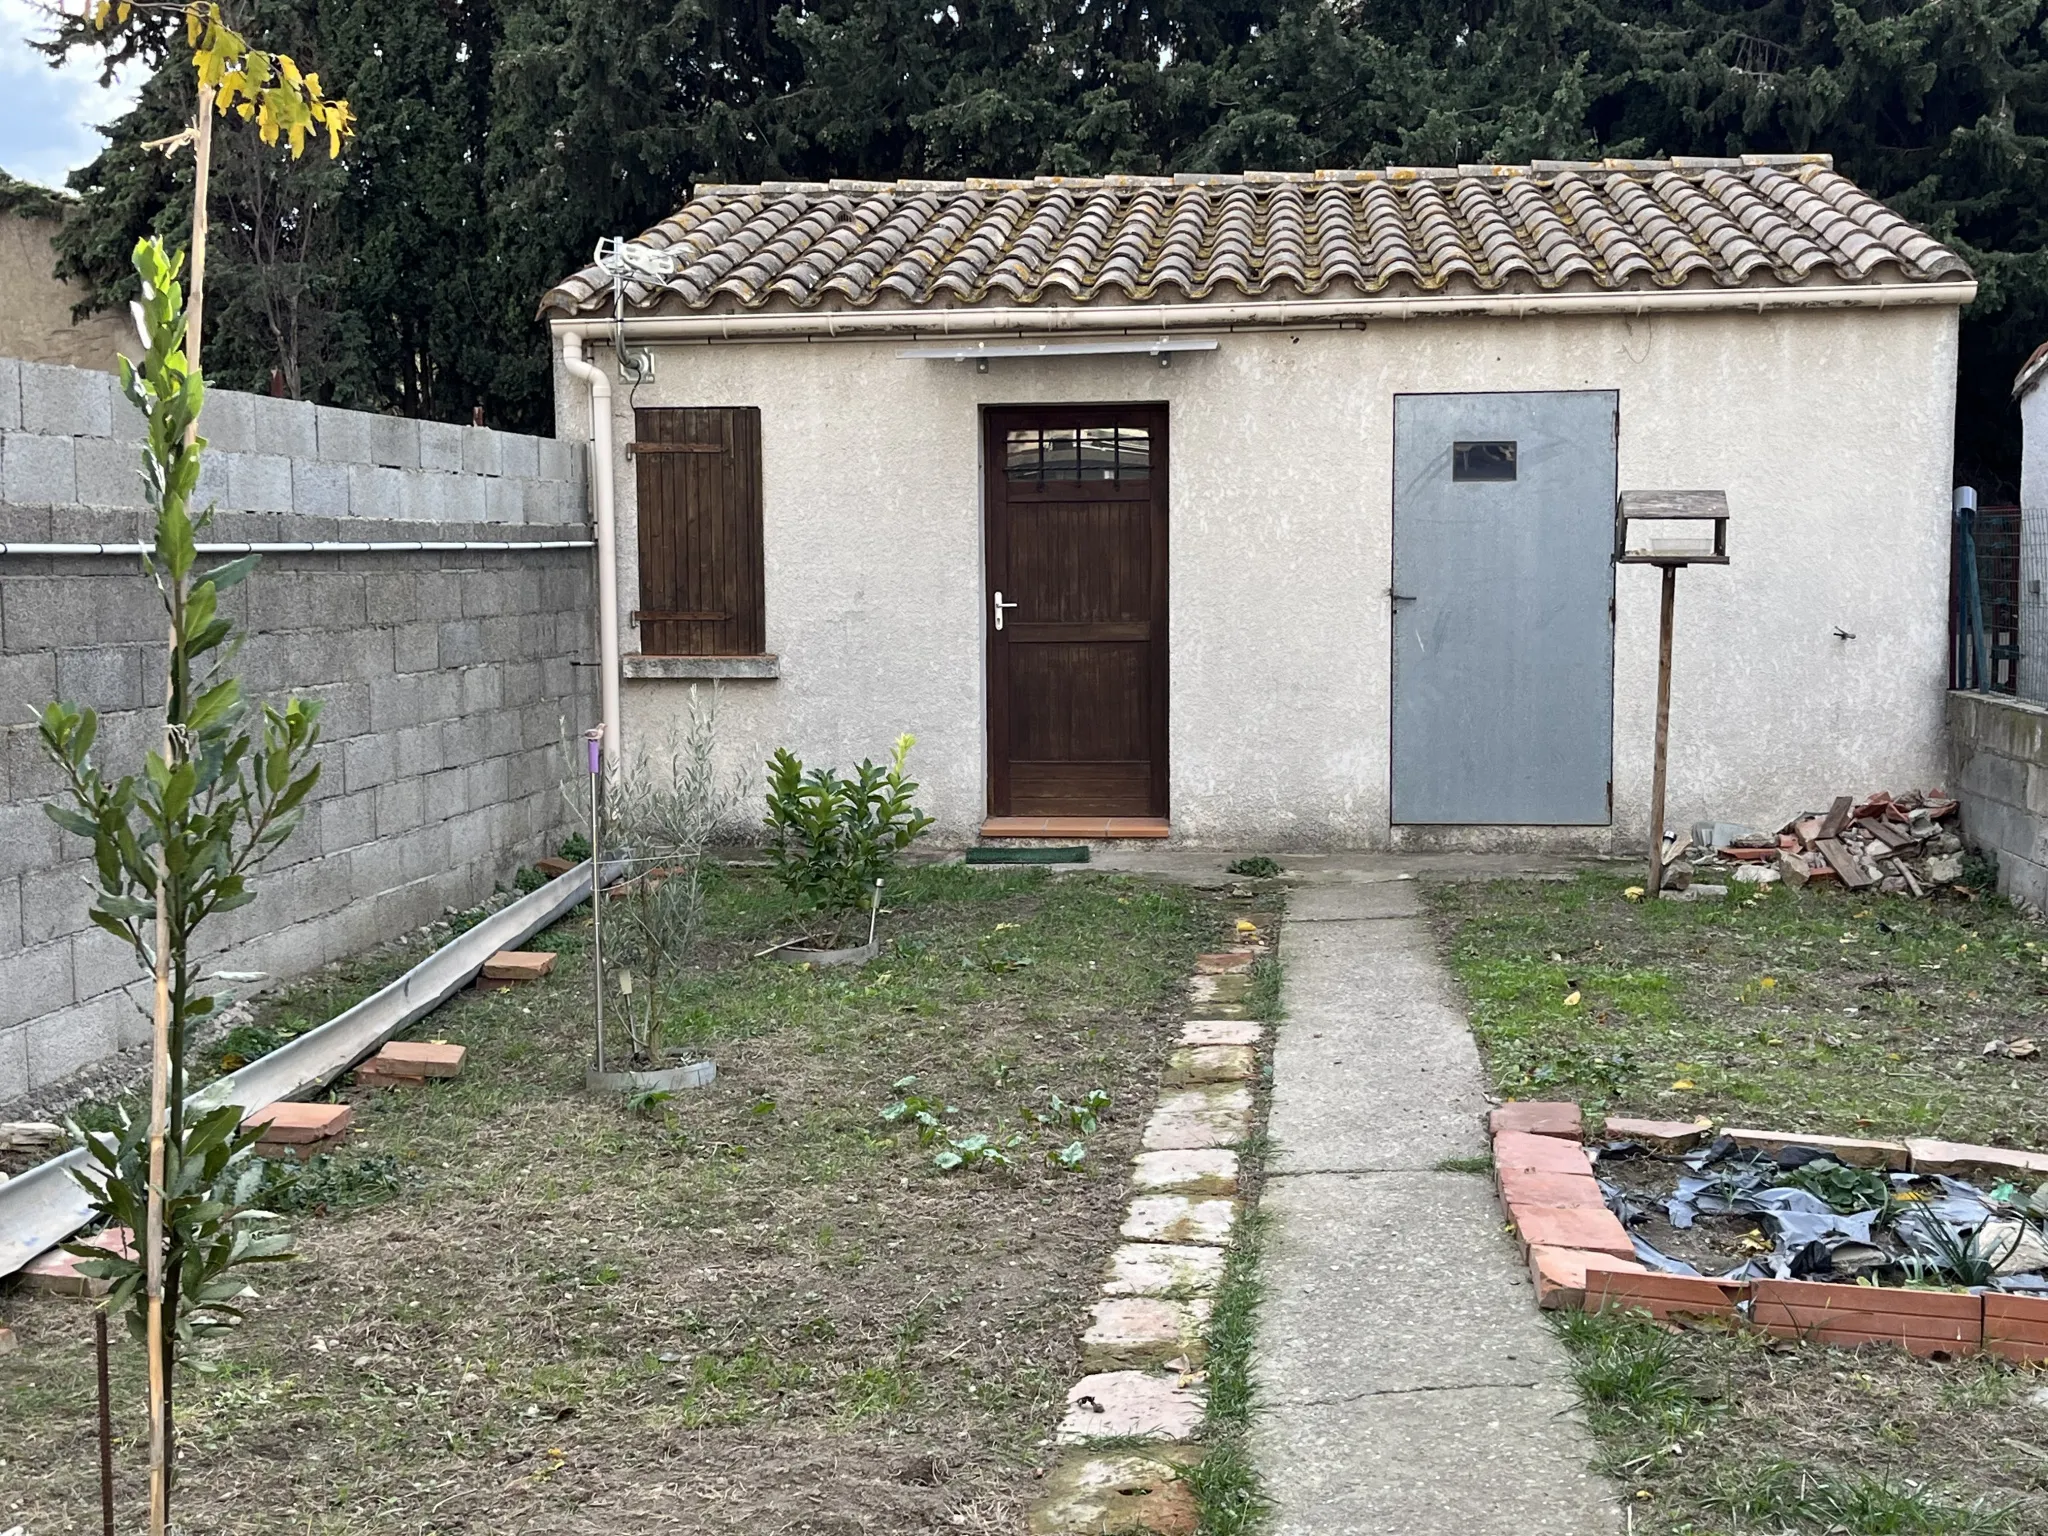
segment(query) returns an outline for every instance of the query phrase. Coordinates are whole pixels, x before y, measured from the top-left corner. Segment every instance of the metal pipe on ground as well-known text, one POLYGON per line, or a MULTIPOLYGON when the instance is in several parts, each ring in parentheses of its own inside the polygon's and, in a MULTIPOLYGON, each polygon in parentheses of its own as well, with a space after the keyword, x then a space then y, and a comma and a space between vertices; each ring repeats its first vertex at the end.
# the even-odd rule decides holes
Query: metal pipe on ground
MULTIPOLYGON (((476 979, 486 958, 499 950, 518 947, 568 913, 591 894, 591 864, 587 861, 490 915, 360 1003, 248 1065, 201 1088, 187 1102, 197 1111, 235 1102, 246 1110, 308 1095, 325 1088, 397 1034, 444 1003, 476 979)), ((13 1274, 42 1253, 72 1236, 91 1219, 90 1198, 75 1176, 91 1164, 83 1148, 75 1148, 0 1185, 0 1278, 13 1274)), ((607 863, 606 879, 615 879, 626 870, 623 863, 607 863)))

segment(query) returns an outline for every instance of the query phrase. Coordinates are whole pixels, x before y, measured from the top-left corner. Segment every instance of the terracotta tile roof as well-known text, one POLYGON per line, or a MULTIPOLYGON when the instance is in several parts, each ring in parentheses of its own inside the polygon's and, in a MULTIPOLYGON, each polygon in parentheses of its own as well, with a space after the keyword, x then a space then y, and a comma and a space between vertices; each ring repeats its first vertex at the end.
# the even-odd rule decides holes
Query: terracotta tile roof
MULTIPOLYGON (((1686 159, 1142 178, 796 183, 699 187, 687 206, 628 244, 627 307, 641 313, 1155 302, 1450 292, 1525 294, 1646 288, 1738 288, 1968 279, 1962 259, 1834 172, 1828 156, 1747 156, 1737 159, 1686 159)), ((612 275, 595 263, 561 282, 543 298, 543 315, 610 313, 612 275)))

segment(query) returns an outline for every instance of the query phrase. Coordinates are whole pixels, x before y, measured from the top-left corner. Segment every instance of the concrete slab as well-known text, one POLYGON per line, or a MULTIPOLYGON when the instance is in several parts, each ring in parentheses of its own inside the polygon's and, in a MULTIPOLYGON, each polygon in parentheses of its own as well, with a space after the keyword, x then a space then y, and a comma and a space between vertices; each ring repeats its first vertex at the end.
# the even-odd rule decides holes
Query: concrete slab
POLYGON ((1504 1232, 1489 1180, 1473 1174, 1389 1174, 1288 1177, 1269 1182, 1261 1204, 1269 1222, 1264 1271, 1268 1289, 1261 1311, 1256 1376, 1267 1404, 1314 1403, 1363 1388, 1395 1393, 1487 1386, 1530 1386, 1563 1378, 1564 1357, 1537 1310, 1530 1276, 1518 1245, 1504 1232))
POLYGON ((1287 1024, 1274 1034, 1274 1095, 1268 1129, 1275 1149, 1269 1168, 1280 1173, 1431 1169, 1442 1160, 1485 1154, 1481 1068, 1475 1044, 1420 920, 1390 920, 1356 924, 1329 922, 1289 930, 1282 963, 1287 1024))
POLYGON ((1270 1525, 1271 1536, 1611 1536, 1622 1527, 1615 1503, 1603 1481, 1586 1469, 1587 1441, 1570 1387, 1558 1385, 1388 1394, 1374 1392, 1259 1420, 1252 1429, 1252 1452, 1279 1504, 1270 1525))
POLYGON ((1273 1536, 1603 1536, 1620 1528, 1615 1494, 1588 1470, 1592 1453, 1559 1347, 1538 1315, 1528 1273, 1483 1176, 1432 1171, 1440 1160, 1485 1152, 1483 1084, 1476 1047, 1422 917, 1401 914, 1413 891, 1345 862, 1293 897, 1313 917, 1287 923, 1281 979, 1288 1023, 1275 1032, 1271 1135, 1276 1147, 1262 1203, 1269 1223, 1254 1378, 1261 1397, 1251 1448, 1275 1507, 1273 1536))

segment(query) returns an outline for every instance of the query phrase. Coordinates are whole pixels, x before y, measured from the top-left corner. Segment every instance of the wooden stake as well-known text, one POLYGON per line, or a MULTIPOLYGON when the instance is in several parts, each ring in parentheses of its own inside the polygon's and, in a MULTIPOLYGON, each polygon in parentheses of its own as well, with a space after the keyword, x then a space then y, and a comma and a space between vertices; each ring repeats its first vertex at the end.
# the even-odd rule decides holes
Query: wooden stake
POLYGON ((203 300, 209 218, 207 208, 210 179, 210 155, 213 119, 215 115, 215 92, 210 88, 202 88, 198 94, 194 149, 195 167, 191 254, 187 300, 186 351, 189 370, 199 372, 203 323, 203 300))
POLYGON ((115 1513, 109 1367, 109 1343, 107 1317, 104 1307, 94 1306, 98 1404, 99 1456, 103 1536, 115 1536, 115 1513))
POLYGON ((1651 813, 1651 832, 1648 891, 1653 899, 1662 888, 1664 871, 1663 853, 1671 676, 1672 670, 1676 566, 1665 565, 1662 570, 1659 661, 1651 813))

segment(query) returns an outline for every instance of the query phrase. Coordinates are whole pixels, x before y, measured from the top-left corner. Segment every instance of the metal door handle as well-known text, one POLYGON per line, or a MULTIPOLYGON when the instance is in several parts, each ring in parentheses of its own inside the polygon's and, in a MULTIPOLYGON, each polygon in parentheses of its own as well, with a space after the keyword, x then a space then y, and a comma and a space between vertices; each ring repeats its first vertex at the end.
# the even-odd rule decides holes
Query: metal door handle
POLYGON ((1000 589, 993 592, 993 618, 994 628, 998 631, 1004 630, 1004 611, 1021 605, 1015 601, 1006 602, 1000 589))
POLYGON ((1395 603, 1413 602, 1419 599, 1413 595, 1399 593, 1390 587, 1386 592, 1390 600, 1395 603))

